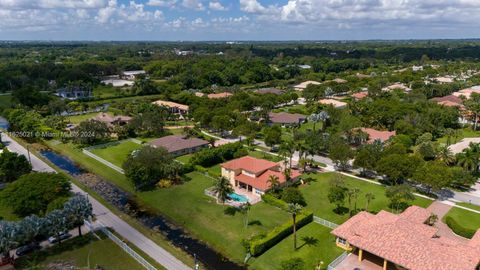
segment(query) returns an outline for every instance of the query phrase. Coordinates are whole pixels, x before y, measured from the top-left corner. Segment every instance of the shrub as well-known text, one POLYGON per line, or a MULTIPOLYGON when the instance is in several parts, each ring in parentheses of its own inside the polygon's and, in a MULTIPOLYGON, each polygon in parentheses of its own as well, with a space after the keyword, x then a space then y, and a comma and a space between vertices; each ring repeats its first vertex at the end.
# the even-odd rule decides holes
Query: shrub
POLYGON ((204 167, 209 167, 219 163, 239 157, 247 154, 247 151, 241 151, 242 148, 243 150, 243 146, 240 142, 236 142, 238 143, 227 144, 214 148, 207 148, 200 151, 194 154, 189 162, 193 165, 200 165, 204 167))
POLYGON ((262 201, 275 207, 277 207, 286 211, 288 211, 288 204, 284 201, 280 199, 274 197, 273 195, 269 194, 265 194, 263 195, 262 196, 262 201))
MULTIPOLYGON (((252 256, 257 256, 261 254, 281 241, 288 236, 293 233, 293 225, 291 221, 288 222, 276 227, 271 231, 264 237, 260 239, 250 241, 250 252, 252 256)), ((297 216, 296 224, 297 230, 313 221, 313 213, 309 211, 304 211, 297 216)))
POLYGON ((282 192, 281 199, 287 203, 296 203, 303 206, 306 206, 306 202, 302 194, 297 188, 291 187, 286 187, 282 192))
POLYGON ((168 188, 172 186, 172 181, 167 179, 162 179, 157 183, 157 187, 162 188, 168 188))
POLYGON ((305 268, 305 263, 303 259, 299 258, 290 258, 292 259, 283 260, 280 265, 280 269, 283 270, 304 270, 305 268))
POLYGON ((445 223, 458 235, 462 236, 469 239, 473 237, 476 232, 476 231, 472 229, 466 228, 459 224, 456 220, 449 216, 448 215, 445 219, 445 223))

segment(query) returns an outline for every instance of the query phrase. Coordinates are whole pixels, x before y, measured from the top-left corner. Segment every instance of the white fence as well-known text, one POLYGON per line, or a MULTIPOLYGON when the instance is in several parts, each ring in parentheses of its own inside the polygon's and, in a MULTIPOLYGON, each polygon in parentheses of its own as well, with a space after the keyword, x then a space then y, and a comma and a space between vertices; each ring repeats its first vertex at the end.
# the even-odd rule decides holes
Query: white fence
POLYGON ((122 174, 124 174, 124 170, 118 166, 117 166, 110 162, 94 154, 88 150, 87 149, 83 149, 82 152, 86 155, 100 162, 114 170, 122 174))
MULTIPOLYGON (((108 230, 105 226, 101 225, 97 227, 114 242, 139 263, 144 267, 149 270, 157 270, 157 269, 131 248, 114 234, 108 230)), ((87 221, 85 221, 85 225, 91 230, 95 228, 93 225, 87 221)))
POLYGON ((338 227, 338 224, 333 223, 329 221, 316 216, 314 216, 313 219, 313 221, 319 224, 329 228, 334 229, 338 227))
POLYGON ((335 270, 335 267, 339 265, 344 259, 345 261, 345 258, 350 254, 346 252, 345 252, 343 253, 333 261, 329 264, 327 269, 330 270, 335 270))

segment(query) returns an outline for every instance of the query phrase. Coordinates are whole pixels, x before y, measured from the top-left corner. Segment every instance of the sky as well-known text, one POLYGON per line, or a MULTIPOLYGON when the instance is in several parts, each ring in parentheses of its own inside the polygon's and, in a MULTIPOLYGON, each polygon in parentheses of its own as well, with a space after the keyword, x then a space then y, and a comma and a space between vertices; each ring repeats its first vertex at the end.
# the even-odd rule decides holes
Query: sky
POLYGON ((454 38, 480 38, 480 0, 74 0, 0 0, 0 40, 137 40, 169 41, 236 40, 355 40, 378 39, 431 39, 454 38))

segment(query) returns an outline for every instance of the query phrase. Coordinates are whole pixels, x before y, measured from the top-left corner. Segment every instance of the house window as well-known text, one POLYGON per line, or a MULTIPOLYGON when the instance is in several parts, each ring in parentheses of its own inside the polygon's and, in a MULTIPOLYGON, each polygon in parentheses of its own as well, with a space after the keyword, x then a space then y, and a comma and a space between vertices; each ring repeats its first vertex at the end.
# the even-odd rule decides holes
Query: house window
POLYGON ((338 243, 345 246, 347 245, 347 243, 346 239, 341 238, 337 238, 338 243))

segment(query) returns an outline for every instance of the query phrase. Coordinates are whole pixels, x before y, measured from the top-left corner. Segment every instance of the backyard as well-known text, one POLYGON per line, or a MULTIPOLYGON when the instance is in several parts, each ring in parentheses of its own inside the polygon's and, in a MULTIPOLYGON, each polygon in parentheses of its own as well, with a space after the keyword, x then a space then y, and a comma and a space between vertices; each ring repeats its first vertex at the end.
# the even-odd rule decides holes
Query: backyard
POLYGON ((480 228, 480 214, 459 208, 455 207, 453 207, 447 214, 444 218, 449 217, 453 218, 455 221, 463 227, 467 229, 476 230, 480 228))
POLYGON ((246 228, 244 224, 247 217, 244 214, 237 212, 232 215, 225 214, 224 211, 228 207, 217 204, 215 199, 204 195, 204 190, 213 185, 213 179, 207 177, 198 172, 193 172, 186 175, 192 179, 186 183, 166 189, 158 189, 153 191, 138 193, 139 198, 148 205, 156 209, 170 218, 190 232, 198 238, 203 240, 230 258, 238 262, 242 262, 245 255, 241 240, 252 236, 267 232, 279 225, 289 220, 290 216, 288 213, 261 202, 252 206, 248 214, 248 220, 249 224, 246 228))
MULTIPOLYGON (((360 209, 365 209, 366 203, 365 194, 372 193, 375 198, 369 203, 368 211, 377 212, 381 210, 393 211, 388 208, 389 200, 385 195, 385 187, 378 185, 365 182, 349 177, 341 175, 337 173, 322 173, 320 174, 310 174, 306 175, 313 178, 313 180, 300 188, 307 202, 307 207, 313 211, 314 211, 315 215, 335 223, 340 224, 346 221, 349 217, 348 213, 342 214, 334 213, 335 205, 329 202, 328 197, 329 185, 330 181, 336 177, 341 177, 349 189, 357 188, 361 191, 358 197, 357 208, 360 209)), ((432 203, 432 201, 417 196, 413 204, 426 207, 432 203)), ((348 200, 345 201, 345 206, 348 207, 348 200)))
POLYGON ((67 264, 72 266, 76 269, 92 269, 97 266, 103 267, 102 269, 110 270, 125 269, 140 270, 144 268, 112 241, 102 235, 102 239, 100 240, 90 234, 80 238, 76 238, 66 241, 59 245, 58 244, 48 249, 36 252, 30 255, 21 258, 17 260, 16 269, 53 269, 52 266, 62 264, 64 269, 68 268, 67 264))
POLYGON ((120 141, 117 143, 111 144, 101 147, 95 148, 90 150, 90 152, 120 167, 121 167, 123 163, 132 152, 133 151, 141 148, 143 146, 137 143, 130 140, 120 141))
POLYGON ((299 230, 297 233, 297 250, 293 250, 293 235, 289 236, 257 258, 250 259, 249 264, 253 269, 279 269, 282 262, 292 258, 302 258, 305 262, 305 269, 314 269, 320 262, 324 262, 322 269, 327 269, 328 264, 331 262, 343 252, 340 248, 336 247, 334 236, 330 234, 331 229, 312 222, 299 230))

